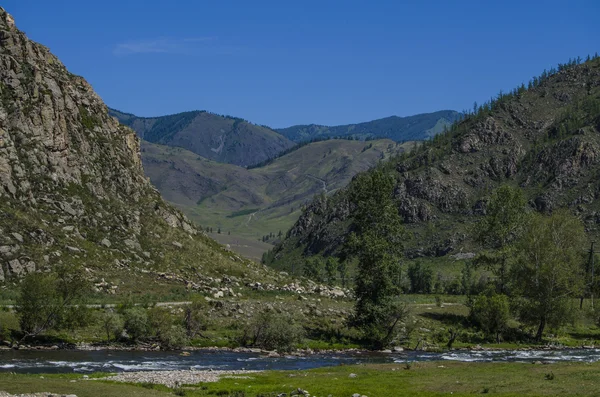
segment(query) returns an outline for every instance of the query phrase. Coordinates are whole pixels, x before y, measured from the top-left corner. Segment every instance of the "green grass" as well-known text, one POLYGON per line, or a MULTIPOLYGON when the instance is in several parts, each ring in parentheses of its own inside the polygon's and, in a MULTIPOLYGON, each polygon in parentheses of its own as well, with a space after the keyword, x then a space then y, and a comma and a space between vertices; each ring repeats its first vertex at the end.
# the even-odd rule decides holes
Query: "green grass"
POLYGON ((344 187, 356 173, 366 170, 379 162, 382 154, 387 158, 408 144, 398 146, 391 140, 379 140, 368 142, 374 146, 363 152, 365 142, 342 140, 330 140, 310 144, 277 159, 265 166, 251 169, 210 161, 191 152, 152 144, 144 144, 145 171, 167 200, 172 202, 192 219, 204 227, 212 227, 215 232, 219 227, 223 233, 231 232, 232 236, 257 240, 270 233, 286 232, 300 216, 302 206, 324 190, 322 180, 326 181, 328 193, 344 187), (165 163, 171 163, 173 167, 165 167, 165 163), (185 188, 178 181, 186 181, 185 188), (201 180, 196 177, 202 175, 201 180))
POLYGON ((298 388, 306 389, 314 396, 350 396, 357 393, 371 397, 386 396, 439 396, 443 395, 466 396, 487 392, 494 395, 511 396, 568 395, 590 396, 597 395, 596 382, 600 364, 564 364, 540 365, 509 363, 414 363, 408 371, 402 364, 388 365, 345 366, 304 371, 270 372, 256 375, 249 379, 230 379, 207 385, 208 390, 189 394, 192 395, 235 395, 234 391, 244 392, 246 396, 272 395, 279 393, 289 393, 298 388), (554 381, 545 380, 548 373, 554 373, 554 381))
POLYGON ((229 218, 233 218, 237 217, 251 214, 258 211, 260 209, 258 208, 248 208, 250 209, 239 210, 241 211, 236 211, 227 216, 229 218))
MULTIPOLYGON (((283 392, 288 396, 299 388, 306 390, 313 396, 349 397, 356 393, 370 397, 409 396, 469 396, 481 394, 504 396, 598 396, 597 381, 600 363, 560 363, 545 365, 536 365, 521 363, 484 363, 428 362, 424 363, 412 363, 409 370, 405 364, 391 364, 329 367, 303 371, 271 371, 249 375, 245 378, 223 378, 219 382, 185 386, 176 391, 176 395, 195 396, 219 396, 256 397, 276 396, 283 392)), ((80 375, 18 375, 0 374, 0 389, 13 393, 41 392, 72 393, 82 397, 141 396, 163 396, 172 395, 173 391, 164 387, 145 384, 129 385, 97 380, 83 380, 80 375)))

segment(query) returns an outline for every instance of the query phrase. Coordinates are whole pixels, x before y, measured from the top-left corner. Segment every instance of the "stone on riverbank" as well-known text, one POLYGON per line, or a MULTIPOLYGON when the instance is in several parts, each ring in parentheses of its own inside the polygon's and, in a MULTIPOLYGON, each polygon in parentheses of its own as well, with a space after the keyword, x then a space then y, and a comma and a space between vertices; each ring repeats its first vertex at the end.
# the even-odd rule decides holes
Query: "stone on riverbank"
POLYGON ((144 383, 161 384, 171 388, 175 388, 188 384, 194 384, 210 382, 217 382, 221 377, 234 378, 248 378, 248 374, 260 372, 256 371, 244 370, 240 371, 228 370, 202 371, 190 370, 181 370, 177 371, 156 371, 130 372, 120 373, 111 377, 101 378, 98 380, 107 380, 128 383, 144 383))

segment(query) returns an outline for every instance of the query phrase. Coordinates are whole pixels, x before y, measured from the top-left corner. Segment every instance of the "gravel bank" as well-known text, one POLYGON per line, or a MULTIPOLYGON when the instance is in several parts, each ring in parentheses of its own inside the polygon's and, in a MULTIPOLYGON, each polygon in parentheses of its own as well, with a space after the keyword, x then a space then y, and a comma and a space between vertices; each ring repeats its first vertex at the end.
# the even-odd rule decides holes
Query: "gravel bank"
POLYGON ((238 378, 248 378, 248 374, 260 372, 263 371, 255 371, 245 370, 241 371, 227 370, 204 371, 188 370, 183 370, 179 371, 154 371, 128 372, 120 373, 116 375, 104 378, 100 378, 97 380, 107 380, 130 383, 146 383, 161 384, 171 388, 178 387, 187 384, 196 384, 206 382, 217 382, 221 377, 238 378))
POLYGON ((0 391, 0 397, 78 397, 75 395, 70 395, 72 394, 67 395, 63 394, 57 394, 45 392, 32 394, 19 394, 13 395, 6 392, 0 391))

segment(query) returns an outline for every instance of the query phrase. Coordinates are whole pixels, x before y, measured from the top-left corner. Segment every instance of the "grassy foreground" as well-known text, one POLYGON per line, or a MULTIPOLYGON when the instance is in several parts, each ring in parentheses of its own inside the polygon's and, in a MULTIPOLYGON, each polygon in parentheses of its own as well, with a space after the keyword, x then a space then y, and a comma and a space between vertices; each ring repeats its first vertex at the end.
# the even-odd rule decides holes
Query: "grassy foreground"
MULTIPOLYGON (((536 365, 520 363, 478 363, 430 362, 413 364, 408 370, 405 364, 368 365, 331 367, 304 371, 270 371, 242 379, 223 379, 219 382, 190 386, 175 391, 175 395, 198 396, 275 396, 286 392, 288 396, 299 387, 306 390, 313 396, 351 396, 355 393, 371 397, 382 396, 439 396, 443 395, 464 396, 476 394, 489 394, 507 396, 598 396, 597 381, 600 370, 600 363, 564 363, 544 365, 536 365)), ((174 391, 161 386, 115 384, 101 381, 85 381, 74 375, 58 375, 50 376, 1 374, 0 379, 0 390, 16 393, 49 391, 57 393, 74 393, 80 397, 143 396, 171 395, 174 391)))

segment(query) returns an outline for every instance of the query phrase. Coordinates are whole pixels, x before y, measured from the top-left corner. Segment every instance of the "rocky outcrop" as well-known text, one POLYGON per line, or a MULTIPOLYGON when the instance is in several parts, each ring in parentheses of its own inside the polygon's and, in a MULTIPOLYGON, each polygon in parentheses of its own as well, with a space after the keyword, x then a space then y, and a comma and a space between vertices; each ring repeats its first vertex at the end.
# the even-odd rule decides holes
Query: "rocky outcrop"
POLYGON ((140 143, 134 131, 122 125, 108 114, 107 107, 84 79, 69 72, 61 62, 45 47, 28 39, 16 26, 12 17, 0 7, 0 282, 12 282, 33 271, 44 271, 60 263, 83 265, 99 292, 115 293, 115 284, 103 275, 128 274, 120 279, 119 285, 140 283, 136 279, 143 268, 166 269, 181 272, 183 267, 193 274, 201 267, 204 273, 223 273, 218 268, 220 264, 226 264, 239 273, 242 267, 247 273, 257 274, 261 273, 245 261, 232 259, 230 254, 200 232, 177 210, 165 202, 144 175, 140 154, 140 143), (171 241, 181 241, 181 247, 173 247, 171 241))
MULTIPOLYGON (((406 254, 409 258, 445 255, 472 248, 468 230, 485 212, 485 200, 492 190, 504 183, 521 186, 532 208, 544 213, 562 207, 568 207, 586 222, 587 230, 593 235, 600 235, 598 208, 600 199, 600 57, 585 63, 564 68, 527 90, 522 88, 507 96, 503 96, 476 116, 463 121, 449 133, 409 155, 399 157, 396 162, 385 167, 396 182, 393 196, 406 226, 415 238, 405 242, 406 254)), ((326 208, 318 200, 310 204, 286 238, 274 250, 273 265, 281 267, 301 251, 306 256, 340 252, 346 236, 352 231, 352 211, 354 204, 348 200, 345 190, 330 199, 326 208), (344 218, 336 218, 330 214, 345 213, 344 218)))

